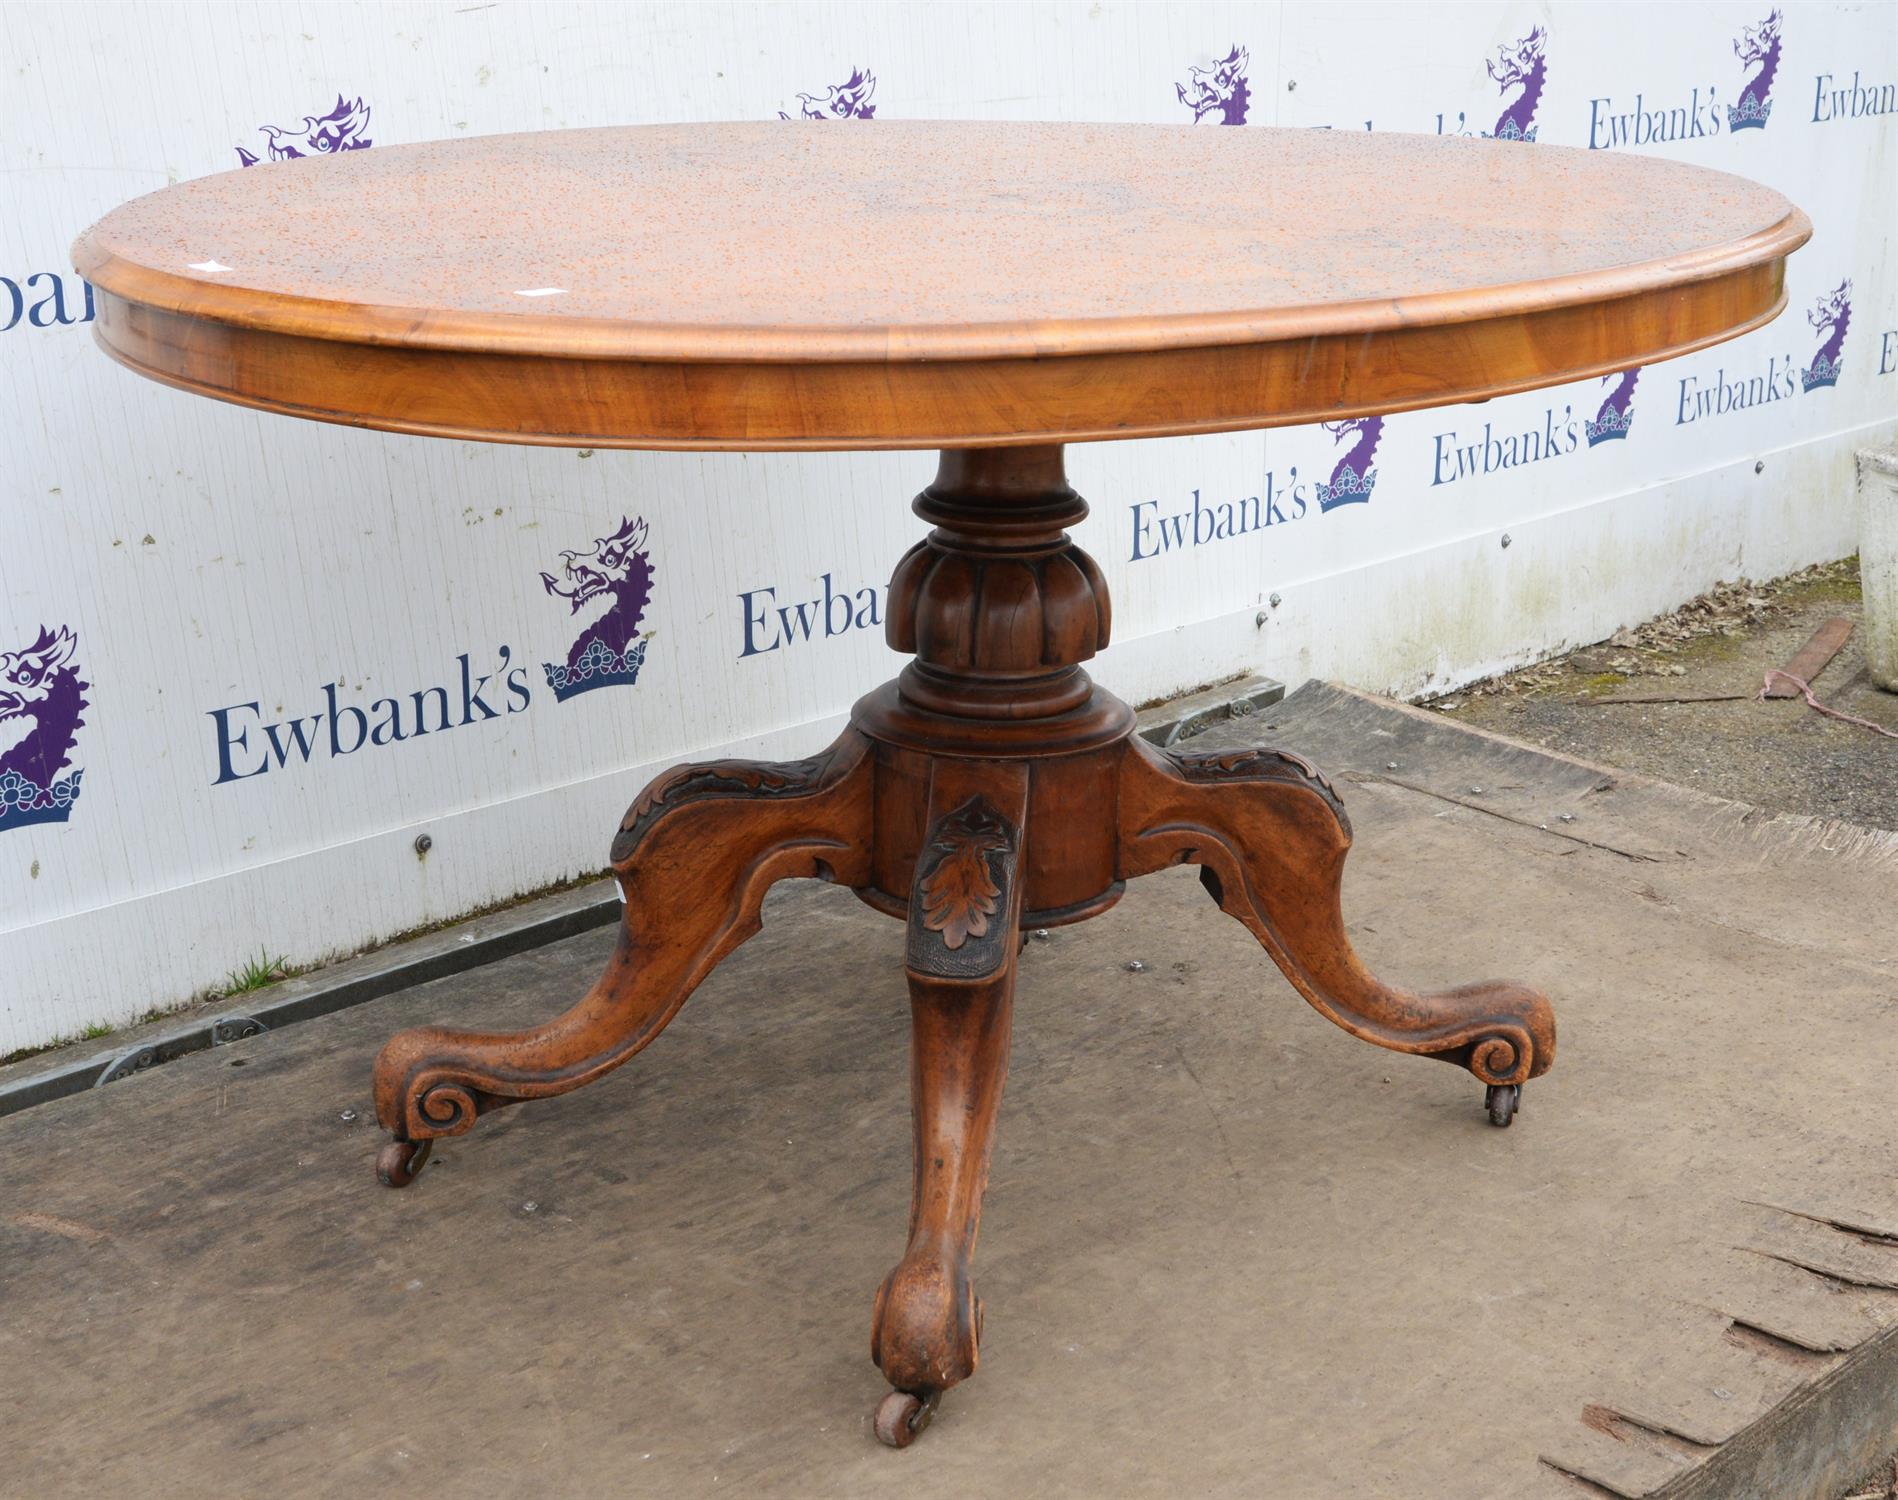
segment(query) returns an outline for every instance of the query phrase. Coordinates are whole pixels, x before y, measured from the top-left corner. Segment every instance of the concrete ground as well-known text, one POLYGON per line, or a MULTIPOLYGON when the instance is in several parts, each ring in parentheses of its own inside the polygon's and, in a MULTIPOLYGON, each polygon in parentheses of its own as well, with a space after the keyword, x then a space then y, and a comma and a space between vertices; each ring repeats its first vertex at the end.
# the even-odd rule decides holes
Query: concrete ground
POLYGON ((1888 947, 1898 838, 1764 811, 1519 748, 1424 713, 1317 686, 1194 743, 1275 742, 1330 768, 1357 826, 1345 897, 1359 950, 1382 974, 1423 986, 1508 974, 1545 987, 1559 1006, 1560 1054, 1507 1132, 1488 1127, 1467 1074, 1358 1043, 1317 1016, 1183 870, 1139 882, 1110 914, 1029 944, 976 1279, 988 1311, 981 1369, 909 1451, 880 1449, 868 1421, 883 1387, 867 1356, 871 1292, 901 1249, 909 1176, 901 927, 825 886, 780 886, 760 937, 726 961, 652 1050, 589 1089, 487 1118, 400 1193, 376 1185, 367 1070, 389 1032, 425 1020, 518 1027, 565 1007, 597 972, 611 939, 599 931, 0 1120, 0 1439, 8 1494, 369 1497, 433 1491, 578 1496, 1158 1496, 1833 1499, 1898 1441, 1898 1119, 1888 1101, 1898 1050, 1898 965, 1888 947))
POLYGON ((1898 731, 1898 696, 1873 684, 1863 654, 1862 604, 1855 558, 1773 581, 1722 585, 1674 613, 1573 653, 1435 700, 1434 706, 1463 722, 1530 741, 1566 754, 1639 771, 1767 808, 1841 818, 1879 828, 1898 829, 1898 741, 1818 714, 1798 698, 1754 701, 1768 667, 1784 668, 1826 619, 1854 621, 1852 636, 1810 684, 1826 705, 1898 731), (1656 697, 1703 701, 1619 702, 1656 697))

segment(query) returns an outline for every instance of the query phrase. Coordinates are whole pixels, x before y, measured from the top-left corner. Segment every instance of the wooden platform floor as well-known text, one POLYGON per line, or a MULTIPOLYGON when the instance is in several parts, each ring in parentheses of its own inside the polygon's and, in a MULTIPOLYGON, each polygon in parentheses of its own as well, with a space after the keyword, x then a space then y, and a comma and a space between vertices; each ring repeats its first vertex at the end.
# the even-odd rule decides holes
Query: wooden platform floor
POLYGON ((490 1117, 400 1193, 376 1185, 368 1065, 386 1034, 427 1019, 512 1028, 561 1010, 593 976, 611 939, 598 932, 0 1120, 0 1488, 13 1495, 270 1496, 1193 1496, 1527 1500, 1609 1494, 1830 1500, 1898 1437, 1898 963, 1892 954, 1898 839, 1749 809, 1523 749, 1409 710, 1317 685, 1195 743, 1277 742, 1331 769, 1357 826, 1346 903, 1360 951, 1384 975, 1424 986, 1506 974, 1544 986, 1560 1007, 1559 1060, 1507 1132, 1490 1128, 1468 1075, 1359 1044, 1310 1011, 1185 870, 1138 883, 1113 913, 1029 944, 976 1279, 988 1312, 981 1370, 907 1452, 880 1449, 868 1421, 883 1387, 867 1356, 871 1293, 901 1248, 909 1180, 902 929, 837 889, 781 886, 760 936, 724 965, 647 1054, 583 1092, 490 1117))

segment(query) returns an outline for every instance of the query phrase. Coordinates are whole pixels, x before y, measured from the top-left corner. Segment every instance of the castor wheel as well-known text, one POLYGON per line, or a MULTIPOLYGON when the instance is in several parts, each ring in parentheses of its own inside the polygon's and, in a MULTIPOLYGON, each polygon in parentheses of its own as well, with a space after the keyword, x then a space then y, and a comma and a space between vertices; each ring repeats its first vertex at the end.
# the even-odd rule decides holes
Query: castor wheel
POLYGON ((1521 1095, 1521 1085, 1490 1085, 1486 1087, 1485 1106, 1492 1126, 1504 1128, 1509 1126, 1520 1107, 1521 1095))
POLYGON ((901 1448, 908 1446, 929 1424, 940 1402, 940 1392, 934 1392, 925 1397, 902 1391, 893 1391, 879 1404, 874 1417, 874 1429, 877 1439, 888 1447, 901 1448))
POLYGON ((426 1164, 432 1148, 432 1140, 417 1142, 392 1140, 383 1146, 377 1158, 377 1175, 382 1184, 391 1188, 399 1188, 410 1184, 426 1164))

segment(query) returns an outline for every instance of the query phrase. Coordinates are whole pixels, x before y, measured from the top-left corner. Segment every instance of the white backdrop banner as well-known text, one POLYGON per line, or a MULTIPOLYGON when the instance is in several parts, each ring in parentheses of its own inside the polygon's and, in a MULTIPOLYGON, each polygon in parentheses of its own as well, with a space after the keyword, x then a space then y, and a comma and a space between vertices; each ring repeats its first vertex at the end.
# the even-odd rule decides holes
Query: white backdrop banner
MULTIPOLYGON (((1803 206, 1817 232, 1791 263, 1789 313, 1751 336, 1681 360, 1479 405, 1261 433, 1074 447, 1069 472, 1095 509, 1079 534, 1115 590, 1117 638, 1094 675, 1137 702, 1247 671, 1329 677, 1403 694, 1455 684, 1609 633, 1730 576, 1769 576, 1854 550, 1851 450, 1898 436, 1898 9, 1888 4, 1127 4, 1119 3, 500 4, 4 4, 0 149, 9 209, 0 225, 0 397, 9 416, 0 508, 0 1054, 191 999, 260 950, 304 965, 601 867, 616 819, 651 772, 687 756, 808 754, 836 730, 853 699, 900 665, 881 638, 888 569, 921 529, 905 503, 934 473, 931 455, 701 456, 501 448, 325 427, 202 400, 132 377, 92 345, 92 296, 66 259, 76 233, 122 200, 207 172, 433 138, 597 125, 783 117, 785 129, 867 129, 879 118, 1048 119, 1456 133, 1671 156, 1760 179, 1803 206)), ((1254 211, 1227 183, 1205 182, 1208 217, 1254 211)))

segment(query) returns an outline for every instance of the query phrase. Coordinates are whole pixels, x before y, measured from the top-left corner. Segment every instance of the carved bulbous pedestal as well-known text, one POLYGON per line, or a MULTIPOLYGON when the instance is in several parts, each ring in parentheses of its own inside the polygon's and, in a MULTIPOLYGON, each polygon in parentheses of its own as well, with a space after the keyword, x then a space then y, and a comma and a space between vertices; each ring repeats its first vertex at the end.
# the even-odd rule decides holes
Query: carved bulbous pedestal
POLYGON ((935 528, 898 563, 890 588, 886 638, 893 649, 915 657, 898 680, 903 697, 919 708, 971 718, 1028 719, 1055 716, 1086 703, 1091 685, 1079 666, 1108 644, 1111 618, 1106 586, 1097 565, 1064 531, 1087 516, 1087 503, 1066 484, 1059 448, 946 452, 937 480, 917 497, 912 509, 935 528))
POLYGON ((857 703, 850 728, 823 753, 796 763, 715 762, 666 772, 632 804, 611 847, 611 862, 626 898, 618 945, 604 975, 570 1012, 525 1033, 487 1036, 426 1027, 393 1037, 376 1062, 377 1115, 394 1136, 378 1167, 391 1186, 411 1181, 432 1139, 466 1132, 486 1110, 565 1092, 603 1075, 653 1040, 713 966, 757 929, 765 890, 784 877, 828 879, 907 924, 905 963, 913 1017, 914 1184, 908 1247, 875 1296, 871 1354, 893 1389, 874 1419, 879 1439, 904 1447, 927 1422, 944 1390, 975 1372, 983 1316, 969 1271, 1009 1048, 1016 964, 1024 929, 1079 921, 1111 906, 1135 876, 1191 862, 1216 904, 1247 926, 1305 1000, 1348 1032, 1385 1048, 1455 1062, 1487 1086, 1492 1121, 1509 1123, 1523 1083, 1550 1067, 1556 1033, 1546 998, 1506 981, 1419 994, 1382 983, 1357 960, 1343 928, 1339 888, 1351 831, 1335 789, 1306 761, 1284 751, 1160 752, 1133 736, 1132 710, 1093 683, 1082 665, 1109 644, 1112 614, 1100 570, 1067 532, 1088 510, 1065 480, 1060 446, 950 450, 913 508, 933 529, 900 560, 891 585, 886 637, 912 659, 897 678, 857 703))

